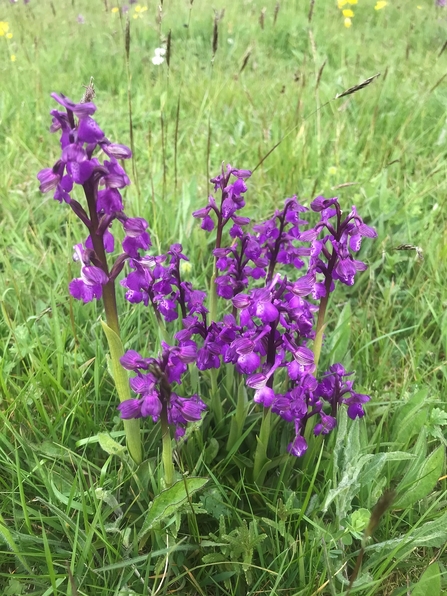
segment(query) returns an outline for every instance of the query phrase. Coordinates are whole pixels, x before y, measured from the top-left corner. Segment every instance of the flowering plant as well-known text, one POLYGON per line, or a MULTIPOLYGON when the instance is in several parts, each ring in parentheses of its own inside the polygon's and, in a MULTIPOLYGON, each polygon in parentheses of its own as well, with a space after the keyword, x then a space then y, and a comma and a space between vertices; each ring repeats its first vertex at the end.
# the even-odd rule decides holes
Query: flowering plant
MULTIPOLYGON (((151 243, 146 219, 126 216, 120 191, 131 182, 119 161, 132 156, 128 147, 110 142, 92 117, 96 109, 92 102, 75 104, 62 95, 51 94, 66 111, 52 110, 52 132, 60 131, 62 154, 54 166, 38 173, 41 192, 54 191, 54 199, 67 203, 88 229, 87 239, 75 246, 75 259, 81 263, 81 275, 69 285, 71 296, 84 302, 103 298, 107 323, 105 327, 111 350, 114 375, 120 398, 119 413, 127 423, 146 417, 161 423, 166 484, 173 483, 171 428, 177 440, 184 435, 188 422, 199 422, 208 406, 218 426, 226 415, 231 418, 229 441, 243 428, 247 412, 246 387, 253 392, 253 407, 264 410, 254 457, 253 478, 260 483, 265 478, 272 413, 292 426, 287 452, 295 456, 303 456, 313 435, 326 435, 336 427, 337 412, 344 404, 351 420, 364 416, 363 404, 371 398, 354 390, 351 376, 339 362, 317 377, 328 299, 338 283, 352 287, 357 272, 365 270, 367 265, 355 258, 364 237, 375 238, 376 231, 364 223, 354 207, 344 216, 337 198, 316 197, 309 209, 320 216, 313 228, 303 216, 310 211, 293 196, 268 219, 250 227, 250 218, 241 215, 251 172, 227 166, 213 179, 214 195, 209 196, 207 205, 193 213, 207 233, 215 232, 213 273, 209 294, 182 279, 181 263, 188 260, 180 244, 173 244, 164 255, 147 254, 151 243), (160 355, 146 358, 133 349, 122 353, 114 284, 127 261, 129 272, 120 282, 128 302, 152 307, 160 326, 175 325, 173 340, 162 342, 160 355), (209 370, 210 387, 204 394, 190 393, 184 380, 194 368, 201 373, 209 370), (219 369, 238 397, 235 411, 226 411, 216 382, 219 369), (123 230, 122 250, 109 266, 106 255, 115 252, 115 240, 110 228, 117 222, 123 230), (87 211, 72 196, 74 185, 82 186, 87 202, 87 211), (135 373, 129 384, 136 397, 129 395, 125 369, 135 373), (99 149, 108 157, 101 162, 94 154, 99 149), (225 245, 224 234, 228 230, 229 245, 225 245)), ((126 435, 134 459, 141 460, 135 426, 126 435)))

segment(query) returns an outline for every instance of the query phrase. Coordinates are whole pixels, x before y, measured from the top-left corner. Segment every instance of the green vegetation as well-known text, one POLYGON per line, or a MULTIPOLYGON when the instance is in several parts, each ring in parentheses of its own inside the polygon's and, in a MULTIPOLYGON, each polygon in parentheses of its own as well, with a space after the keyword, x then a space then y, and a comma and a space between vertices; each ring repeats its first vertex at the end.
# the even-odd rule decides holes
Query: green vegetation
MULTIPOLYGON (((446 350, 447 346, 446 191, 447 126, 446 59, 447 9, 435 8, 430 0, 394 2, 377 11, 372 0, 359 0, 351 27, 346 28, 336 2, 315 1, 310 23, 309 3, 293 0, 274 2, 220 0, 212 6, 204 0, 169 0, 129 5, 130 49, 127 63, 125 45, 126 14, 114 10, 111 1, 66 0, 0 4, 0 62, 2 93, 0 97, 0 302, 0 593, 7 595, 119 596, 169 594, 212 596, 334 596, 346 593, 363 544, 364 555, 351 595, 437 596, 447 592, 446 350), (191 428, 175 453, 175 468, 185 476, 164 493, 160 431, 151 421, 144 424, 145 462, 136 470, 124 448, 122 423, 115 408, 118 401, 107 365, 107 345, 101 326, 102 304, 82 304, 69 298, 68 282, 79 273, 71 258, 73 245, 85 234, 73 213, 39 191, 36 173, 59 158, 58 140, 48 132, 52 90, 78 101, 92 75, 95 81, 98 122, 111 140, 130 144, 129 96, 135 161, 127 168, 133 182, 125 194, 127 213, 148 219, 155 251, 164 253, 172 242, 181 242, 192 263, 190 280, 200 288, 212 272, 211 245, 190 212, 203 206, 211 189, 208 180, 225 163, 253 170, 274 145, 282 141, 250 178, 246 214, 259 222, 295 193, 306 206, 316 195, 338 196, 345 211, 355 204, 367 224, 377 228, 378 240, 365 242, 360 257, 369 267, 351 288, 339 288, 331 298, 326 342, 321 357, 321 369, 338 360, 356 373, 356 389, 372 396, 365 418, 353 422, 341 415, 337 431, 301 460, 284 455, 288 439, 278 423, 273 432, 279 458, 260 487, 251 481, 251 453, 260 427, 260 413, 252 409, 238 441, 227 450, 230 419, 216 427, 209 418, 191 428), (170 63, 152 64, 156 47, 164 47, 171 31, 170 63), (332 98, 380 71, 382 75, 364 89, 339 99, 332 98), (386 489, 395 491, 394 501, 369 517, 386 489), (214 14, 220 15, 214 60, 212 49, 214 14)), ((127 303, 118 295, 124 347, 152 353, 160 346, 153 314, 127 303)), ((221 384, 220 391, 229 408, 237 401, 221 384)), ((196 381, 206 398, 211 374, 196 381)))

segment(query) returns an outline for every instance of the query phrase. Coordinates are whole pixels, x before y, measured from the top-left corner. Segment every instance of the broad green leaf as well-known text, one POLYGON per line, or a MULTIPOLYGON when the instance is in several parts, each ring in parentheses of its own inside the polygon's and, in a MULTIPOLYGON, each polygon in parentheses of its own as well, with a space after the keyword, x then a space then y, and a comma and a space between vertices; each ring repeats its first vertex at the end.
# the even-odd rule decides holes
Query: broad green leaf
POLYGON ((178 481, 155 497, 153 501, 138 537, 140 541, 147 533, 165 519, 173 515, 181 506, 185 504, 192 495, 203 487, 208 482, 208 478, 194 477, 189 477, 178 481))
POLYGON ((374 454, 366 467, 362 472, 359 479, 362 488, 366 487, 370 488, 373 483, 377 481, 385 463, 391 461, 404 461, 414 459, 416 455, 400 451, 374 454))
POLYGON ((20 596, 25 593, 26 587, 26 586, 20 583, 17 579, 13 578, 9 579, 9 584, 7 588, 5 588, 4 596, 20 596))
POLYGON ((428 393, 428 389, 422 389, 415 394, 410 400, 399 409, 392 423, 394 441, 399 445, 405 444, 413 437, 419 433, 427 419, 428 413, 427 401, 428 393))
POLYGON ((441 596, 441 578, 439 564, 436 562, 428 566, 418 582, 414 587, 411 593, 414 596, 441 596))
POLYGON ((124 349, 120 337, 103 321, 101 321, 102 327, 107 339, 110 353, 112 374, 120 401, 124 401, 130 399, 131 397, 127 371, 121 366, 120 359, 124 353, 124 349))
POLYGON ((420 468, 416 479, 409 478, 410 474, 405 475, 397 489, 398 497, 395 502, 394 507, 401 508, 409 507, 419 500, 427 496, 433 489, 442 473, 444 462, 444 446, 440 446, 434 451, 430 455, 423 463, 420 468))
POLYGON ((323 512, 327 511, 330 504, 335 500, 336 513, 339 520, 344 519, 352 508, 352 502, 355 496, 357 496, 360 488, 360 475, 365 465, 367 465, 374 456, 373 454, 366 454, 359 457, 361 450, 359 427, 359 421, 350 421, 348 425, 346 410, 340 410, 339 424, 334 454, 333 467, 334 471, 333 484, 334 488, 329 491, 327 495, 322 508, 323 512))
POLYGON ((352 509, 352 501, 357 494, 360 488, 360 482, 359 477, 364 466, 369 463, 373 455, 367 454, 358 458, 351 463, 347 463, 342 471, 342 475, 335 488, 329 491, 322 507, 323 514, 327 511, 331 503, 335 501, 337 517, 340 520, 346 517, 347 513, 352 509))
POLYGON ((434 520, 426 523, 414 530, 411 530, 407 533, 397 538, 374 544, 368 545, 364 551, 374 553, 368 563, 368 565, 371 569, 378 561, 382 561, 391 553, 398 553, 399 560, 404 560, 418 547, 427 547, 442 548, 447 540, 447 513, 434 520))
POLYGON ((408 485, 409 485, 416 481, 419 476, 420 471, 421 467, 427 458, 427 438, 425 428, 420 431, 417 441, 413 449, 414 456, 413 461, 409 464, 405 470, 404 475, 406 478, 408 485))
POLYGON ((122 445, 113 439, 109 434, 105 433, 98 433, 97 437, 100 445, 103 450, 108 454, 117 456, 121 458, 125 457, 126 452, 126 448, 122 445))

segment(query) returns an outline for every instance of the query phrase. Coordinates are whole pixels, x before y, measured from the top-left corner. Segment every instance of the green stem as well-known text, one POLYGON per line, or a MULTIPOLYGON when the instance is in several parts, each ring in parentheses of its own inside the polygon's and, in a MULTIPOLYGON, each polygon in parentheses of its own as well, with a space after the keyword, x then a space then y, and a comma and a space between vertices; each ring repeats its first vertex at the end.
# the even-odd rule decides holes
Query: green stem
POLYGON ((319 309, 317 322, 316 333, 313 347, 315 367, 317 368, 318 366, 322 346, 324 330, 325 326, 325 315, 328 302, 328 298, 326 297, 321 300, 319 309))
POLYGON ((173 485, 174 479, 174 475, 173 456, 171 435, 167 417, 167 408, 164 403, 160 417, 162 437, 162 457, 166 489, 167 488, 173 485))
POLYGON ((210 287, 209 294, 210 298, 209 303, 209 322, 217 321, 217 299, 218 301, 216 285, 215 281, 217 276, 215 270, 211 278, 210 283, 210 287))
POLYGON ((218 371, 217 369, 210 369, 211 385, 211 393, 210 408, 214 415, 216 425, 219 425, 223 419, 223 410, 222 403, 217 383, 218 371))
MULTIPOLYGON (((120 401, 121 402, 131 399, 129 383, 127 371, 121 366, 120 359, 124 352, 123 346, 120 337, 112 327, 102 321, 101 322, 108 342, 110 354, 112 374, 120 401)), ((139 419, 123 420, 127 445, 132 458, 136 464, 142 463, 142 449, 140 431, 140 423, 139 419)))
MULTIPOLYGON (((103 301, 106 319, 106 323, 102 322, 103 329, 106 335, 110 352, 112 373, 119 398, 121 402, 131 398, 127 371, 121 366, 120 359, 125 352, 121 341, 114 280, 109 280, 103 287, 103 301)), ((104 244, 103 235, 96 233, 99 226, 98 215, 96 209, 98 180, 89 179, 83 186, 87 201, 91 223, 90 230, 90 236, 96 256, 100 263, 103 271, 109 277, 109 271, 104 244)), ((139 465, 142 461, 142 449, 140 431, 140 423, 138 419, 124 420, 124 427, 128 449, 133 460, 139 465)))

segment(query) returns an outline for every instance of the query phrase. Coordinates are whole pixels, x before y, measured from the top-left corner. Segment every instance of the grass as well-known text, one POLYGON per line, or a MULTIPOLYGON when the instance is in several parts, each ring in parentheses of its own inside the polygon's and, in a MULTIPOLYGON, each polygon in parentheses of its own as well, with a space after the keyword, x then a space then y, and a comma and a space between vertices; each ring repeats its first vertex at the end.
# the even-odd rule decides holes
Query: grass
MULTIPOLYGON (((446 593, 447 489, 445 459, 447 411, 445 399, 447 331, 446 306, 446 53, 441 53, 446 37, 447 13, 422 0, 420 5, 394 2, 377 12, 373 2, 359 1, 351 29, 345 29, 336 3, 315 2, 311 23, 307 2, 281 2, 274 23, 274 3, 268 4, 261 29, 262 2, 219 2, 212 7, 225 13, 218 23, 218 48, 212 61, 213 12, 208 2, 164 1, 161 11, 154 2, 136 19, 131 5, 129 71, 126 65, 124 17, 112 12, 111 1, 31 2, 1 5, 0 20, 9 22, 12 39, 0 38, 0 66, 3 88, 0 103, 0 243, 0 397, 0 587, 3 594, 124 596, 138 594, 333 596, 346 593, 370 513, 386 488, 395 489, 398 495, 365 545, 362 568, 351 593, 363 596, 446 593), (175 240, 182 243, 193 264, 191 280, 200 287, 211 272, 210 245, 189 214, 204 204, 210 189, 208 181, 224 161, 253 170, 273 146, 283 139, 250 179, 246 213, 257 221, 295 193, 305 205, 317 194, 338 195, 347 211, 353 203, 379 234, 375 242, 365 242, 360 257, 370 265, 353 286, 334 293, 322 366, 340 359, 347 369, 355 370, 357 386, 372 397, 365 419, 353 423, 340 419, 338 431, 304 463, 283 457, 261 487, 251 483, 249 453, 259 429, 259 413, 249 413, 240 443, 225 451, 228 427, 205 421, 177 451, 176 468, 188 475, 208 478, 207 485, 141 537, 149 506, 162 487, 159 430, 145 426, 146 461, 135 471, 125 452, 106 442, 102 432, 122 441, 122 427, 116 413, 116 396, 107 367, 99 304, 82 305, 69 299, 67 285, 78 269, 71 262, 72 247, 84 234, 74 216, 38 189, 35 173, 58 159, 58 143, 48 132, 51 90, 79 99, 91 75, 95 78, 99 123, 110 139, 130 144, 128 91, 131 95, 136 179, 126 194, 126 212, 148 218, 155 250, 162 252, 175 240), (154 49, 164 43, 171 30, 171 66, 151 64, 154 49), (365 89, 335 101, 335 95, 380 71, 381 76, 365 89), (412 250, 394 250, 404 244, 421 247, 423 260, 412 250), (435 569, 434 578, 416 586, 423 574, 435 569)), ((158 342, 153 319, 120 298, 122 334, 126 348, 155 350, 158 342)), ((289 438, 278 424, 273 430, 283 454, 289 438)), ((198 381, 205 394, 210 380, 206 376, 198 381)), ((227 405, 236 399, 227 393, 227 405)))

